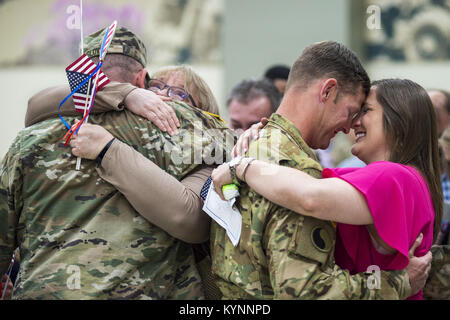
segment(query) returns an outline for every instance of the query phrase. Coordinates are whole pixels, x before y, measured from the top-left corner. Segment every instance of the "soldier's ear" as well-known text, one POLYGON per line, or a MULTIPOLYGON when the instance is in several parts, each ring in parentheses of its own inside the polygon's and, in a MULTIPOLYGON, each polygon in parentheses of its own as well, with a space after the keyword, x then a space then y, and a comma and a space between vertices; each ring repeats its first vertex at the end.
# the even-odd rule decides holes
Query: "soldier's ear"
POLYGON ((322 84, 321 85, 319 95, 319 100, 321 103, 325 103, 335 92, 337 88, 337 80, 333 78, 329 78, 329 79, 324 80, 322 84))
POLYGON ((145 81, 147 74, 147 70, 144 68, 136 74, 134 83, 131 83, 137 87, 141 88, 145 88, 145 81))

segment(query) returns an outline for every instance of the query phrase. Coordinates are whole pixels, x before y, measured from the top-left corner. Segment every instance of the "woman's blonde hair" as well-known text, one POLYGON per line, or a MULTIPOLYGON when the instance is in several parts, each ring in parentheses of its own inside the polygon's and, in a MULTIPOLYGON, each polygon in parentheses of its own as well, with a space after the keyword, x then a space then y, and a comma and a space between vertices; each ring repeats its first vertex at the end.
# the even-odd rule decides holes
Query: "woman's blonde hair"
POLYGON ((175 73, 179 73, 183 74, 184 78, 184 90, 188 92, 193 97, 197 104, 197 107, 203 110, 214 114, 219 115, 219 108, 216 100, 211 90, 206 82, 194 71, 192 67, 185 65, 181 65, 179 66, 170 66, 164 67, 160 69, 152 74, 152 79, 158 79, 162 81, 166 82, 170 74, 175 73))

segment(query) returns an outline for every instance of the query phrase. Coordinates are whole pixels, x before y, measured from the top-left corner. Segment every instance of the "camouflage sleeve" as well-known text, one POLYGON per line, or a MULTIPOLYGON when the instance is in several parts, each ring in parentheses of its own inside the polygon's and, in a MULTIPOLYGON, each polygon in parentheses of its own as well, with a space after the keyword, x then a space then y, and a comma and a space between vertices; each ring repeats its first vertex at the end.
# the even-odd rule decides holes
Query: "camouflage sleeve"
POLYGON ((268 221, 265 231, 264 245, 267 253, 270 279, 275 299, 404 299, 411 295, 408 275, 405 271, 380 272, 378 285, 372 286, 370 282, 375 275, 362 273, 351 276, 348 271, 340 269, 334 262, 332 250, 335 242, 331 238, 333 234, 332 228, 328 222, 303 216, 283 208, 275 207, 274 211, 268 221), (324 246, 320 248, 314 247, 314 243, 311 239, 315 231, 319 231, 325 241, 324 246))
POLYGON ((209 236, 209 217, 202 212, 203 203, 199 195, 203 185, 212 172, 213 167, 196 168, 187 175, 181 182, 163 170, 157 165, 123 142, 116 140, 111 146, 103 159, 101 166, 97 170, 101 178, 115 186, 122 193, 136 210, 146 219, 164 230, 174 237, 189 243, 200 243, 206 241, 209 236), (137 192, 137 190, 146 190, 146 192, 137 192))
POLYGON ((450 245, 434 245, 431 249, 433 256, 432 260, 430 273, 423 291, 423 298, 426 300, 432 299, 441 300, 450 300, 450 245))
POLYGON ((22 189, 22 173, 20 153, 20 136, 18 136, 3 159, 0 168, 0 275, 6 272, 11 260, 13 252, 17 246, 17 236, 19 216, 23 206, 23 201, 21 193, 22 189))
MULTIPOLYGON (((28 106, 25 118, 25 126, 27 127, 47 119, 53 118, 58 116, 58 106, 65 97, 70 94, 70 90, 67 85, 63 85, 45 89, 39 92, 30 98, 28 102, 28 106)), ((118 111, 123 110, 123 103, 128 94, 137 88, 127 83, 111 82, 96 94, 96 99, 91 111, 92 114, 113 111, 118 111)), ((80 116, 80 113, 75 111, 72 98, 69 98, 61 107, 59 111, 60 114, 65 117, 70 116, 80 116)))

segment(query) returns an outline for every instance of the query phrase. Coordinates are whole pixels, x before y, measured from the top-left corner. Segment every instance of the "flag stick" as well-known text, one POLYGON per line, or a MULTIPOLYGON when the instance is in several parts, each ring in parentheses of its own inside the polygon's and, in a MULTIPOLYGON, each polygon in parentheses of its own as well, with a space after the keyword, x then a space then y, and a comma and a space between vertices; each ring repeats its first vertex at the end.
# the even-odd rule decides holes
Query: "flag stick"
POLYGON ((4 300, 4 296, 5 296, 10 279, 12 268, 14 264, 15 260, 15 255, 17 250, 15 251, 14 252, 12 257, 12 261, 11 261, 7 271, 7 278, 5 282, 5 286, 3 290, 2 295, 0 300, 4 300))
POLYGON ((83 15, 83 11, 82 0, 80 0, 80 27, 81 43, 80 41, 81 55, 85 54, 84 53, 83 40, 83 21, 82 19, 83 15))
MULTIPOLYGON (((85 54, 84 53, 83 38, 83 11, 82 0, 80 0, 80 32, 81 42, 80 40, 81 55, 85 54)), ((81 167, 81 157, 77 157, 76 168, 77 171, 79 171, 81 167)), ((84 115, 86 114, 88 98, 87 96, 84 109, 84 115)), ((87 94, 90 90, 91 78, 89 81, 87 94)))
MULTIPOLYGON (((117 22, 114 20, 113 24, 106 29, 104 38, 101 47, 99 57, 99 64, 102 64, 108 47, 110 43, 110 40, 105 45, 105 41, 108 39, 108 35, 110 35, 109 39, 111 39, 114 35, 117 22), (112 26, 113 28, 111 34, 109 34, 110 28, 112 26)), ((86 100, 91 99, 90 104, 89 111, 93 105, 98 84, 98 80, 100 75, 100 68, 95 76, 93 87, 93 94, 89 94, 90 86, 87 91, 88 95, 86 100)), ((88 121, 89 115, 87 112, 86 105, 87 100, 85 103, 83 121, 88 121)), ((81 163, 81 159, 78 157, 76 166, 76 170, 80 170, 81 163)), ((89 81, 89 87, 91 82, 90 82, 91 78, 89 81)), ((82 126, 82 123, 78 124, 82 126)), ((78 131, 79 127, 76 131, 78 131)), ((80 1, 81 6, 81 0, 80 1)), ((81 23, 82 26, 82 20, 81 23)), ((80 12, 81 14, 81 9, 80 12)))
MULTIPOLYGON (((83 117, 83 119, 86 114, 87 112, 87 107, 90 96, 89 93, 90 93, 91 83, 92 78, 90 79, 89 79, 87 91, 88 94, 86 98, 84 109, 83 117)), ((79 171, 81 167, 81 157, 77 157, 76 170, 79 171)))
MULTIPOLYGON (((93 89, 91 94, 90 91, 91 80, 92 78, 89 80, 87 94, 88 92, 88 95, 85 102, 83 118, 85 118, 85 120, 83 121, 87 122, 89 117, 89 115, 86 116, 87 110, 88 112, 87 105, 89 99, 89 105, 93 104, 93 94, 96 89, 97 84, 99 76, 100 70, 99 68, 95 76, 94 83, 92 87, 93 89)), ((78 156, 76 166, 76 170, 79 171, 81 166, 81 158, 79 157, 78 156)))

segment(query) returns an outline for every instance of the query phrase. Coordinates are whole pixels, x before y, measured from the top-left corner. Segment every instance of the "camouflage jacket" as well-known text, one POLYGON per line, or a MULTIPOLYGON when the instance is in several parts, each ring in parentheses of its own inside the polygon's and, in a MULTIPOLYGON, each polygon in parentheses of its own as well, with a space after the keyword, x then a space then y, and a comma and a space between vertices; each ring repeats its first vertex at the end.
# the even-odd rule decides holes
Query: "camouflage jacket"
MULTIPOLYGON (((223 229, 214 222, 211 228, 211 245, 213 264, 212 269, 217 278, 217 284, 226 299, 396 299, 410 296, 409 278, 405 271, 380 272, 379 290, 368 288, 368 283, 376 275, 368 274, 359 274, 351 276, 347 270, 340 269, 334 262, 335 229, 332 223, 301 215, 275 205, 246 186, 240 189, 241 195, 238 199, 238 208, 242 215, 242 231, 240 241, 237 247, 233 246, 223 229)), ((274 114, 261 132, 258 140, 251 143, 248 155, 261 160, 301 170, 316 178, 320 178, 322 169, 296 127, 280 115, 274 114)), ((265 174, 273 175, 277 172, 266 172, 265 174)))
POLYGON ((445 300, 450 300, 450 245, 440 245, 438 246, 433 246, 431 250, 433 257, 431 268, 427 282, 423 290, 423 298, 426 300, 430 299, 445 300))
MULTIPOLYGON (((13 250, 19 246, 21 257, 21 266, 15 287, 13 299, 203 299, 203 290, 190 245, 176 239, 140 216, 114 187, 101 179, 95 169, 96 161, 83 160, 81 171, 75 171, 75 158, 61 140, 67 130, 58 118, 41 122, 22 130, 18 135, 3 160, 0 169, 0 275, 5 272, 9 264, 13 250)), ((201 163, 211 164, 224 162, 235 141, 235 135, 217 119, 184 104, 173 102, 173 106, 181 124, 178 135, 171 137, 146 120, 127 111, 90 115, 89 123, 102 125, 116 137, 134 148, 177 179, 182 178, 201 163)), ((73 123, 75 118, 65 118, 69 123, 73 123)))

